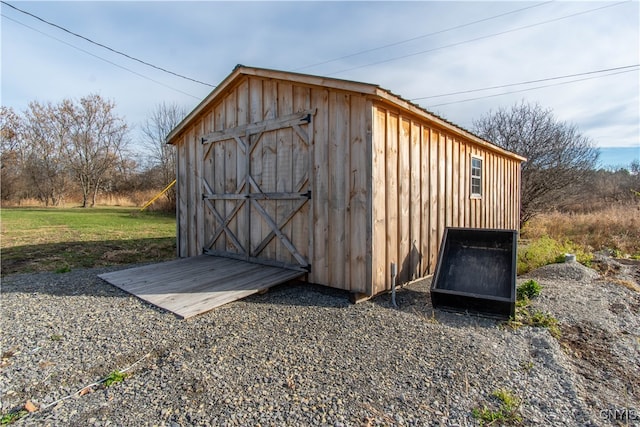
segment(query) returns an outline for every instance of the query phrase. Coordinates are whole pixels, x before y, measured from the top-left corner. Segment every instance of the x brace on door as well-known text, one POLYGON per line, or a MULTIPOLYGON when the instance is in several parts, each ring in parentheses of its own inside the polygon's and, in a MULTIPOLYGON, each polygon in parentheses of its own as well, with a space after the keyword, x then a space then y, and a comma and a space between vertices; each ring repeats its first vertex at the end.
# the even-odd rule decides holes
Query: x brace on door
POLYGON ((203 177, 203 202, 216 221, 216 227, 204 248, 204 253, 235 258, 270 265, 280 266, 310 272, 311 266, 308 260, 295 246, 287 235, 283 232, 283 228, 296 216, 311 197, 311 190, 304 191, 309 182, 309 164, 293 187, 293 192, 264 192, 251 174, 251 156, 265 133, 290 128, 308 148, 311 144, 310 136, 302 126, 309 124, 316 110, 313 109, 258 123, 249 124, 210 133, 202 137, 201 143, 206 147, 203 159, 207 159, 215 143, 233 140, 238 148, 238 155, 244 156, 246 175, 238 183, 234 193, 215 193, 210 183, 203 177), (249 230, 244 230, 246 237, 242 243, 228 226, 242 209, 244 205, 247 225, 251 224, 251 208, 260 215, 269 228, 269 233, 253 248, 249 230), (284 263, 278 260, 268 259, 259 256, 276 237, 294 258, 297 264, 284 263), (277 223, 260 202, 290 200, 294 202, 288 212, 277 223), (237 251, 237 253, 212 249, 215 242, 224 234, 237 251), (236 202, 233 208, 224 218, 214 203, 220 200, 236 202))

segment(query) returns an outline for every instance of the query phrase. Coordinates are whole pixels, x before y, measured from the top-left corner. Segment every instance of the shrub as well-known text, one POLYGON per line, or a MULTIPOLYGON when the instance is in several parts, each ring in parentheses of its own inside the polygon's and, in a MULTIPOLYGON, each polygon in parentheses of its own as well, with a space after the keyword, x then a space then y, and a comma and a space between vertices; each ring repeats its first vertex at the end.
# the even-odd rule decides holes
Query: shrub
POLYGON ((564 261, 565 253, 575 253, 577 261, 586 265, 590 265, 592 254, 567 240, 563 242, 554 239, 546 235, 544 235, 525 244, 521 244, 518 249, 517 270, 518 274, 524 274, 530 271, 543 266, 564 261))
POLYGON ((517 287, 517 300, 531 299, 538 296, 542 288, 537 281, 531 279, 517 287))
POLYGON ((480 421, 480 425, 492 425, 497 422, 510 424, 519 423, 523 420, 519 410, 522 401, 509 390, 500 389, 493 392, 492 396, 496 398, 499 402, 499 408, 494 410, 490 409, 485 406, 481 408, 474 408, 472 411, 472 416, 480 421))

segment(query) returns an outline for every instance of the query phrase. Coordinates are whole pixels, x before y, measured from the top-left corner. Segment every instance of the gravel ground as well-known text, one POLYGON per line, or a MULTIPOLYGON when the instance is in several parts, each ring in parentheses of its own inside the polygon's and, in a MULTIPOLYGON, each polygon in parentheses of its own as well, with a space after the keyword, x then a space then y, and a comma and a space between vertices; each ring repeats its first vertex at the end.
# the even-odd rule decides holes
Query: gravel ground
MULTIPOLYGON (((5 276, 2 285, 2 334, 1 389, 3 414, 32 402, 39 410, 20 419, 16 425, 89 426, 325 425, 342 426, 379 425, 479 425, 472 414, 473 408, 499 409, 496 390, 505 390, 522 400, 518 408, 523 425, 570 426, 601 425, 640 425, 640 294, 620 284, 619 276, 602 277, 580 264, 559 264, 541 268, 518 282, 534 277, 544 288, 533 306, 557 317, 563 335, 555 339, 546 328, 522 327, 516 330, 497 320, 432 310, 427 279, 413 283, 398 291, 399 310, 391 307, 389 294, 353 306, 344 292, 303 284, 282 285, 263 295, 255 295, 186 321, 148 305, 99 279, 96 275, 113 269, 86 269, 62 274, 46 273, 5 276), (108 387, 93 384, 116 370, 127 370, 127 378, 108 387)), ((638 265, 623 265, 617 272, 637 284, 638 265)))

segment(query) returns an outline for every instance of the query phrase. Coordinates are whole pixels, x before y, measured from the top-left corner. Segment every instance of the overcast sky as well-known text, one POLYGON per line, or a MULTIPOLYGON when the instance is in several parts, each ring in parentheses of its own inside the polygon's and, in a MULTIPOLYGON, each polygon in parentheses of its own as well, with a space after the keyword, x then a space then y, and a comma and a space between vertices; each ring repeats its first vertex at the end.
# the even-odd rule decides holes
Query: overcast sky
MULTIPOLYGON (((30 2, 6 0, 10 4, 106 46, 162 68, 216 86, 237 64, 307 73, 377 84, 470 130, 474 121, 491 111, 525 100, 552 109, 558 119, 575 124, 600 147, 640 147, 640 5, 639 1, 609 2, 338 2, 30 2), (578 74, 579 76, 440 97, 433 96, 578 74)), ((137 129, 157 103, 176 103, 191 111, 213 88, 178 77, 115 54, 2 4, 2 88, 1 103, 22 112, 30 101, 55 102, 97 93, 116 102, 118 113, 137 129)))

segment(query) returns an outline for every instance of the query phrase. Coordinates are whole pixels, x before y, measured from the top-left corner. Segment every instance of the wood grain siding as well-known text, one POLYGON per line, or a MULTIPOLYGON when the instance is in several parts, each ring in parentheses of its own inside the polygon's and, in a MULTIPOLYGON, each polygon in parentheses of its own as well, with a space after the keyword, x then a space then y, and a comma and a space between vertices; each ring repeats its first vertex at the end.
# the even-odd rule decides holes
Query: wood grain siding
POLYGON ((422 276, 421 271, 421 263, 423 256, 421 249, 421 231, 425 217, 420 213, 423 205, 422 198, 422 176, 423 172, 421 166, 421 140, 422 132, 420 127, 414 121, 410 125, 410 142, 409 159, 410 163, 409 174, 410 187, 409 192, 409 209, 408 214, 409 218, 418 218, 409 222, 410 231, 409 236, 410 253, 408 269, 408 280, 413 280, 422 276))
MULTIPOLYGON (((398 242, 399 238, 398 207, 398 178, 399 174, 398 165, 398 114, 387 111, 386 116, 385 179, 385 185, 384 189, 386 198, 385 214, 386 216, 385 229, 386 243, 385 268, 385 289, 390 289, 391 282, 390 265, 392 263, 399 264, 398 259, 398 242)), ((381 191, 381 189, 374 189, 374 191, 381 191)))
POLYGON ((359 293, 369 293, 367 264, 371 256, 367 244, 371 214, 367 209, 367 202, 370 192, 368 185, 371 181, 367 137, 371 128, 371 118, 367 113, 367 99, 362 95, 337 90, 331 91, 312 87, 312 107, 317 109, 314 125, 313 223, 317 225, 313 231, 314 251, 310 281, 359 293))
POLYGON ((370 237, 371 231, 369 216, 370 208, 369 201, 371 177, 370 164, 370 150, 371 120, 367 113, 367 102, 364 97, 359 96, 351 98, 350 115, 350 129, 348 149, 349 162, 345 164, 347 181, 345 182, 349 197, 348 204, 349 209, 346 216, 348 221, 346 237, 348 241, 350 265, 349 276, 344 279, 350 284, 350 289, 355 292, 366 293, 371 275, 369 270, 371 258, 368 248, 371 241, 370 237))
POLYGON ((440 241, 446 226, 518 229, 519 221, 520 159, 372 85, 265 70, 244 68, 237 70, 212 92, 169 137, 177 148, 177 244, 179 257, 193 257, 206 251, 246 257, 254 261, 266 260, 310 269, 308 281, 372 296, 391 289, 391 262, 398 266, 398 284, 435 272, 440 241), (482 197, 471 197, 471 156, 482 158, 482 197))
POLYGON ((386 163, 386 110, 379 108, 373 108, 372 155, 372 187, 370 195, 372 202, 372 256, 372 274, 371 291, 373 294, 381 292, 386 289, 387 258, 386 253, 386 231, 387 227, 386 220, 386 163))
POLYGON ((429 248, 429 264, 426 273, 434 271, 437 260, 437 253, 434 243, 438 238, 438 215, 439 211, 438 196, 439 187, 438 186, 439 177, 438 172, 438 157, 439 135, 436 131, 427 127, 425 130, 429 135, 429 186, 430 190, 429 201, 429 227, 427 244, 429 248))
POLYGON ((517 229, 519 196, 515 172, 519 170, 519 161, 487 149, 407 113, 384 104, 375 104, 373 116, 372 161, 372 216, 373 221, 372 252, 373 294, 390 289, 390 263, 398 263, 399 283, 434 272, 440 243, 446 226, 517 229), (471 155, 483 158, 482 198, 471 198, 470 182, 471 155))
MULTIPOLYGON (((290 130, 284 129, 253 136, 248 139, 256 146, 251 159, 251 175, 264 191, 295 192, 297 183, 309 182, 312 200, 301 209, 305 222, 297 215, 281 229, 297 248, 302 247, 312 266, 309 281, 362 293, 370 293, 371 261, 371 132, 372 126, 371 103, 364 95, 251 76, 241 79, 217 97, 215 104, 202 112, 203 120, 188 127, 178 144, 178 191, 180 200, 178 208, 179 255, 183 257, 201 254, 208 235, 218 226, 218 222, 202 201, 203 180, 209 182, 216 194, 231 194, 242 186, 247 166, 243 159, 244 151, 233 138, 202 146, 200 140, 205 134, 272 119, 311 109, 316 111, 309 128, 312 144, 309 148, 295 142, 298 137, 290 130)), ((244 246, 246 241, 259 242, 268 234, 269 226, 255 209, 245 206, 228 224, 229 229, 244 246)), ((281 222, 294 203, 288 199, 262 203, 265 210, 276 222, 281 222)), ((286 262, 292 262, 292 255, 274 238, 264 249, 263 256, 286 262)), ((234 242, 223 232, 211 248, 221 252, 237 253, 234 242)), ((223 218, 233 212, 239 202, 227 199, 210 201, 223 218)), ((407 201, 411 191, 408 186, 402 189, 407 201)), ((407 144, 404 162, 409 160, 409 148, 407 144)))
MULTIPOLYGON (((416 243, 417 252, 420 259, 419 273, 417 277, 422 277, 429 271, 430 259, 430 247, 429 249, 431 216, 430 207, 430 170, 429 166, 430 162, 430 137, 429 130, 416 124, 412 125, 417 129, 415 132, 421 136, 418 142, 419 153, 415 161, 411 161, 413 166, 416 161, 419 165, 420 171, 420 189, 421 203, 418 207, 418 213, 421 219, 419 239, 416 243)), ((417 240, 418 235, 414 236, 417 240)), ((414 211, 411 215, 415 215, 414 211)))

